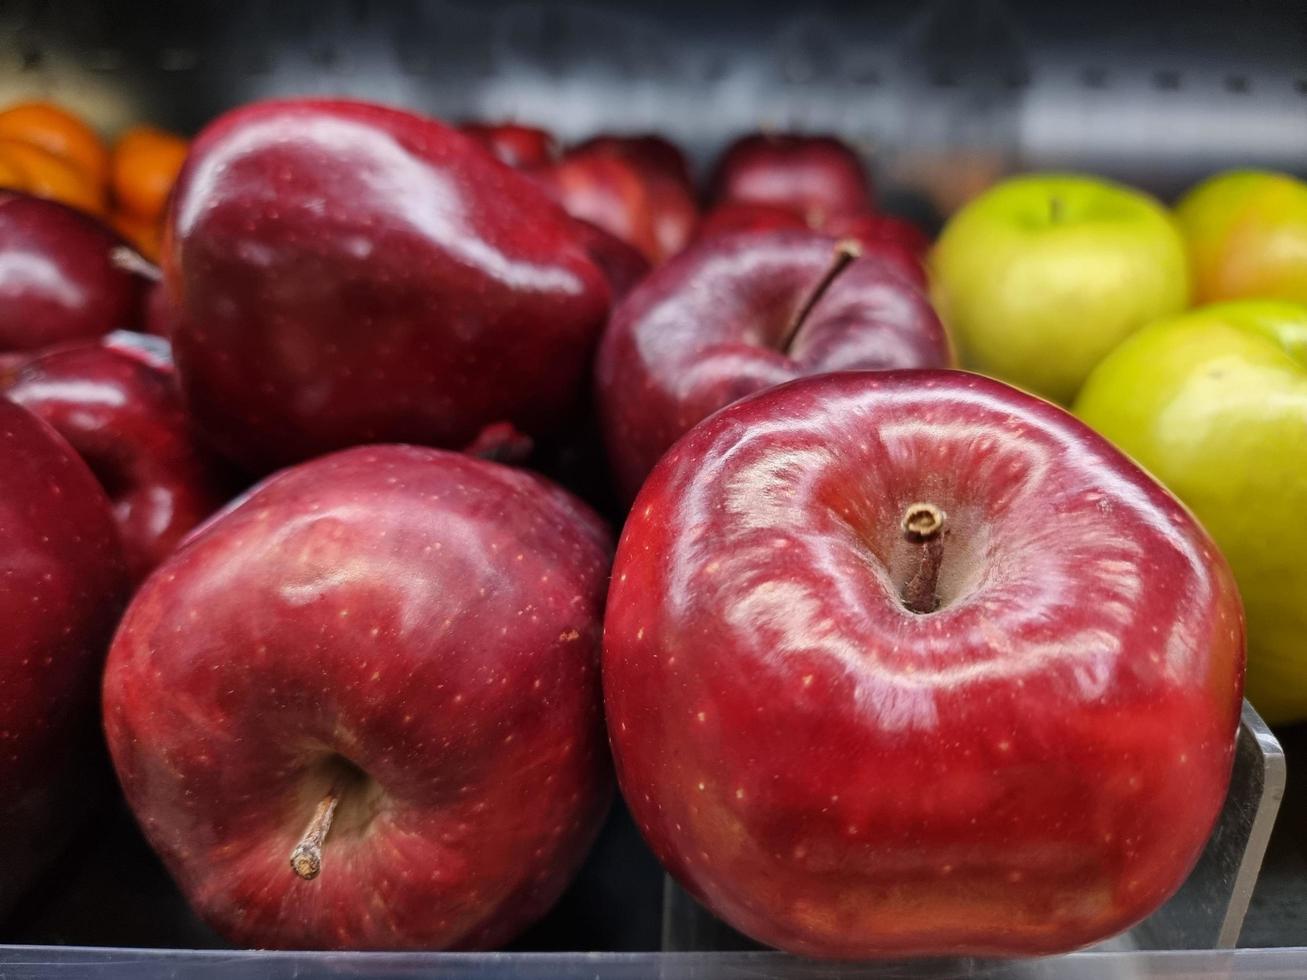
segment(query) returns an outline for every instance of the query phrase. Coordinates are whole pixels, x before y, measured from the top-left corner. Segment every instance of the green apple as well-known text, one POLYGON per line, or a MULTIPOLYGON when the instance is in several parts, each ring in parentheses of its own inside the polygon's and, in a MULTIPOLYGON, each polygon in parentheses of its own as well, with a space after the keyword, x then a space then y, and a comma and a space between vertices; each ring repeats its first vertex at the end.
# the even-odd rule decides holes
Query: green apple
POLYGON ((1210 306, 1145 327, 1104 359, 1087 380, 1075 404, 1075 413, 1123 449, 1184 500, 1206 526, 1232 565, 1244 600, 1248 625, 1247 696, 1269 721, 1291 721, 1307 717, 1307 306, 1277 301, 1241 301, 1210 306))
POLYGON ((1204 302, 1250 297, 1283 299, 1307 303, 1307 183, 1277 172, 1238 171, 1215 176, 1194 189, 1177 205, 1176 216, 1189 247, 1196 300, 1204 302))
POLYGON ((1184 243, 1169 213, 1154 199, 1130 188, 1090 177, 1063 175, 1022 176, 999 184, 963 208, 947 224, 931 256, 932 299, 959 346, 964 365, 1068 405, 1093 367, 1126 337, 1147 322, 1185 309, 1189 299, 1189 270, 1184 243))

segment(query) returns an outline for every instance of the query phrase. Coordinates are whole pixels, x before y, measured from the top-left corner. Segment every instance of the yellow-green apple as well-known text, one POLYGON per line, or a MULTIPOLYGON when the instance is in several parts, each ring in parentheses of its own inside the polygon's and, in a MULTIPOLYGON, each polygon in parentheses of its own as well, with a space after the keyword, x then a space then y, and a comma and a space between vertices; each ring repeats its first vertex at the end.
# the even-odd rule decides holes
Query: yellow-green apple
POLYGON ((1307 718, 1307 535, 1302 521, 1307 505, 1307 307, 1278 301, 1237 301, 1204 308, 1145 327, 1105 358, 1090 376, 1076 403, 1075 412, 1150 470, 1192 508, 1227 555, 1241 588, 1248 619, 1248 695, 1262 714, 1273 722, 1307 718))
POLYGON ((1196 301, 1203 302, 1247 298, 1270 298, 1307 302, 1307 184, 1286 174, 1260 171, 1236 171, 1215 176, 1190 191, 1177 206, 1175 214, 1189 247, 1196 301))
POLYGON ((986 378, 958 371, 847 372, 804 379, 737 401, 694 428, 663 457, 640 492, 621 536, 606 613, 603 674, 609 732, 624 796, 656 854, 687 888, 734 927, 770 945, 822 956, 1009 955, 1062 951, 1104 938, 1147 916, 1181 885, 1208 838, 1226 792, 1240 711, 1244 632, 1235 582, 1217 547, 1177 499, 1101 437, 1058 407, 986 378))
POLYGON ((610 541, 598 518, 565 491, 532 474, 459 454, 406 446, 370 446, 337 453, 280 472, 198 530, 146 581, 129 608, 112 645, 102 690, 106 736, 127 801, 194 907, 220 932, 243 945, 286 947, 429 948, 496 946, 547 910, 582 861, 608 806, 611 785, 597 673, 610 541))
POLYGON ((948 222, 930 258, 934 302, 958 344, 964 365, 1068 405, 1093 366, 1123 339, 1148 321, 1183 310, 1189 301, 1189 277, 1183 240, 1165 209, 1146 194, 1107 181, 1072 175, 1042 175, 1013 178, 973 200, 948 222))

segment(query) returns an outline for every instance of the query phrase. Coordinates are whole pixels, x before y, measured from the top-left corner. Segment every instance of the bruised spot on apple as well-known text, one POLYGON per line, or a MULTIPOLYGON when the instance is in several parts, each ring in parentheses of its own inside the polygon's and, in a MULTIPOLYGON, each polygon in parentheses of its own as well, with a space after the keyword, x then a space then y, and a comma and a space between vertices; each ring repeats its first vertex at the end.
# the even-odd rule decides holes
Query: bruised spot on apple
POLYGON ((598 659, 611 541, 599 518, 563 490, 532 474, 453 453, 402 446, 367 446, 281 471, 201 528, 148 579, 131 604, 114 640, 103 683, 105 732, 124 792, 147 836, 197 911, 222 934, 241 945, 300 948, 486 948, 504 943, 549 908, 579 867, 608 806, 612 780, 604 737, 598 659))
POLYGON ((722 235, 700 242, 649 275, 617 306, 602 341, 596 365, 596 388, 605 442, 620 493, 629 501, 658 458, 678 437, 706 416, 744 395, 803 375, 837 370, 948 366, 952 360, 948 338, 927 299, 895 266, 864 255, 859 244, 800 230, 722 235))
POLYGON ((830 373, 775 387, 738 401, 695 427, 665 454, 642 488, 621 536, 606 613, 603 674, 610 738, 624 795, 654 852, 685 887, 723 919, 759 941, 804 955, 857 958, 915 955, 1027 955, 1064 951, 1105 938, 1141 920, 1180 887, 1207 840, 1227 790, 1241 703, 1244 622, 1232 574, 1213 542, 1179 501, 1093 431, 1049 403, 980 376, 944 371, 830 373))

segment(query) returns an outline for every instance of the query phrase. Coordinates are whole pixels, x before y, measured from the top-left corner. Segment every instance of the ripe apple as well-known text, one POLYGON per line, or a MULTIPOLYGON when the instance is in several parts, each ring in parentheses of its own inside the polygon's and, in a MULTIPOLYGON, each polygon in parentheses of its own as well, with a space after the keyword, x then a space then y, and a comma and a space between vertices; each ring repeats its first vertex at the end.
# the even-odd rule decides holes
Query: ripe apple
POLYGON ((741 202, 785 207, 801 215, 810 228, 821 229, 830 217, 837 214, 858 214, 871 211, 874 207, 872 186, 857 153, 848 145, 833 137, 778 134, 755 134, 738 139, 728 147, 718 162, 710 182, 710 198, 714 203, 741 202))
POLYGON ((595 224, 638 249, 651 263, 656 264, 682 250, 692 237, 698 216, 698 210, 692 192, 677 179, 652 166, 602 145, 573 147, 555 164, 533 174, 543 187, 572 215, 595 224))
POLYGON ((1238 592, 1220 552, 1184 507, 1111 445, 1059 408, 989 379, 957 372, 849 372, 801 380, 739 401, 698 426, 664 456, 641 491, 619 542, 605 624, 603 676, 609 730, 621 788, 643 833, 668 870, 715 913, 752 938, 799 954, 835 957, 1006 956, 1062 952, 1109 936, 1147 916, 1180 886, 1204 846, 1226 794, 1240 710, 1244 636, 1238 592))
POLYGON ((1011 178, 972 201, 947 222, 930 259, 933 298, 959 349, 964 365, 1068 405, 1091 370, 1114 346, 1147 322, 1185 309, 1189 298, 1189 279, 1183 241, 1167 211, 1148 195, 1108 181, 1072 175, 1040 175, 1011 178))
POLYGON ((0 784, 5 788, 0 800, 0 916, 9 910, 32 880, 59 851, 87 815, 86 768, 96 756, 90 748, 95 731, 95 694, 105 651, 127 592, 126 572, 109 502, 86 466, 57 434, 32 414, 0 396, 0 442, 5 448, 0 472, 0 622, 0 784))
POLYGON ((703 216, 699 224, 696 235, 697 242, 717 235, 751 231, 766 232, 781 230, 802 230, 810 227, 798 211, 780 205, 733 201, 727 201, 710 208, 703 216))
POLYGON ((587 155, 593 154, 613 156, 628 160, 650 176, 662 175, 678 183, 692 196, 695 191, 695 185, 688 161, 681 149, 665 137, 655 134, 622 135, 604 134, 587 140, 574 147, 574 152, 587 155))
POLYGON ((574 225, 529 179, 504 166, 451 127, 404 112, 356 102, 308 100, 256 103, 225 114, 198 135, 175 189, 163 262, 169 297, 176 301, 172 338, 183 388, 196 420, 218 449, 252 470, 261 470, 351 444, 388 440, 462 447, 489 423, 510 422, 531 436, 563 426, 582 396, 589 362, 608 309, 609 293, 602 274, 580 245, 574 225))
POLYGON ((94 337, 119 328, 138 326, 146 282, 133 272, 127 245, 113 232, 88 215, 54 202, 5 191, 0 192, 0 351, 33 350, 71 340, 94 337))
POLYGON ((140 326, 142 331, 160 337, 169 338, 171 334, 172 314, 172 306, 166 291, 166 284, 161 280, 149 286, 146 292, 140 326))
POLYGON ((810 232, 780 231, 719 236, 699 243, 647 276, 615 309, 596 362, 597 402, 608 453, 620 493, 628 503, 655 462, 674 441, 702 419, 745 394, 805 375, 836 370, 947 366, 952 361, 947 337, 924 295, 894 265, 859 255, 859 246, 810 232))
POLYGON ((460 131, 476 140, 505 164, 516 168, 528 170, 547 166, 558 156, 558 148, 554 137, 547 131, 536 127, 514 123, 496 123, 466 122, 459 126, 460 131))
POLYGON ((1210 306, 1145 327, 1105 358, 1090 376, 1076 402, 1075 413, 1131 455, 1188 504, 1222 548, 1239 582, 1248 618, 1248 696, 1267 720, 1283 722, 1307 719, 1307 568, 1302 560, 1307 540, 1300 517, 1307 511, 1307 439, 1307 306, 1275 301, 1238 301, 1210 306))
POLYGON ((642 253, 633 246, 593 223, 578 218, 574 220, 579 241, 583 248, 604 275, 614 302, 626 295, 635 284, 649 272, 650 264, 642 253))
POLYGON ((309 948, 477 948, 499 946, 548 909, 572 876, 597 832, 612 793, 597 663, 611 543, 599 519, 568 494, 535 475, 453 453, 408 446, 365 446, 282 470, 200 529, 147 580, 130 606, 111 647, 103 694, 106 735, 126 797, 149 839, 197 912, 231 941, 247 946, 309 948))
POLYGON ((1218 175, 1199 185, 1181 200, 1174 212, 1188 244, 1196 300, 1201 303, 1242 298, 1275 298, 1307 303, 1307 184, 1280 172, 1238 171, 1218 175))
POLYGON ((7 377, 0 377, 0 392, 42 418, 64 437, 90 467, 110 497, 133 581, 138 581, 174 549, 184 535, 231 496, 228 480, 196 440, 183 406, 167 342, 151 335, 117 332, 101 338, 60 346, 33 356, 7 377))

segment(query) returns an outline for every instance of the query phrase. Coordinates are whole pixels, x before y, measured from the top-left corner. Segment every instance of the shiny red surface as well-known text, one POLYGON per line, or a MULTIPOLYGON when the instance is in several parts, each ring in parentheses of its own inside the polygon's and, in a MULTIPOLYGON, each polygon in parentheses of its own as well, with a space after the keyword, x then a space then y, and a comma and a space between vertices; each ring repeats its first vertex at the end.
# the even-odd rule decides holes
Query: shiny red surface
POLYGON ((611 777, 602 721, 598 661, 611 541, 597 518, 569 494, 528 473, 451 453, 412 447, 376 446, 350 450, 280 472, 205 527, 158 569, 138 592, 113 643, 104 684, 105 730, 124 791, 145 832, 196 910, 224 935, 240 945, 327 948, 469 948, 501 945, 552 904, 583 859, 610 800, 611 777), (355 768, 324 845, 322 874, 308 882, 295 877, 287 860, 317 804, 347 763, 355 768))
POLYGON ((1114 934, 1151 912, 1179 886, 1201 851, 1226 792, 1239 716, 1243 662, 1243 615, 1228 565, 1188 511, 1142 471, 1068 413, 996 382, 956 372, 841 373, 796 382, 737 403, 695 429, 664 457, 637 498, 618 548, 607 609, 603 670, 608 724, 623 793, 647 839, 671 873, 726 921, 758 940, 804 954, 844 957, 1032 954, 1066 950, 1114 934), (931 501, 946 512, 938 612, 921 615, 907 610, 898 596, 916 564, 899 524, 908 505, 931 501))
POLYGON ((800 213, 786 206, 737 201, 727 201, 710 208, 703 216, 696 233, 696 240, 701 240, 718 235, 742 232, 767 232, 779 230, 806 230, 808 225, 800 213))
POLYGON ((697 244, 650 275, 615 309, 596 361, 596 388, 606 447, 619 487, 628 501, 661 454, 697 421, 746 394, 809 374, 838 370, 949 366, 952 354, 943 328, 924 295, 893 266, 869 257, 858 259, 841 272, 787 343, 786 331, 832 262, 835 240, 812 232, 781 231, 718 236, 697 244))
POLYGON ((5 459, 0 471, 0 672, 0 853, 0 914, 9 909, 42 867, 52 859, 87 815, 85 767, 94 754, 90 749, 96 718, 94 697, 104 654, 127 591, 126 575, 109 502, 84 463, 47 425, 6 399, 0 397, 0 441, 5 459))
POLYGON ((219 507, 230 494, 222 472, 197 443, 181 401, 167 343, 143 334, 113 334, 106 338, 61 346, 34 356, 8 379, 0 379, 0 392, 42 418, 63 436, 89 465, 110 497, 133 579, 139 581, 173 549, 186 532, 219 507))
POLYGON ((145 282, 113 261, 114 250, 127 247, 116 234, 91 217, 57 203, 0 190, 0 351, 32 350, 75 339, 94 337, 116 329, 139 327, 145 282))
POLYGON ((545 130, 531 126, 513 123, 486 123, 466 122, 458 127, 460 131, 476 140, 489 150, 502 162, 512 167, 529 169, 546 166, 558 156, 558 148, 553 136, 545 130))
POLYGON ((433 120, 358 102, 286 101, 253 104, 222 116, 198 135, 173 195, 163 259, 169 295, 176 309, 173 340, 184 389, 195 418, 220 449, 251 469, 264 469, 358 442, 399 441, 459 447, 470 442, 485 425, 508 420, 530 435, 560 427, 578 403, 610 296, 602 274, 579 245, 573 225, 528 179, 494 160, 469 138, 433 120))
POLYGON ((575 222, 577 234, 583 248, 605 276, 614 302, 626 295, 634 285, 648 273, 650 264, 643 254, 633 246, 593 223, 577 218, 575 222))
POLYGON ((692 238, 699 214, 692 190, 660 165, 651 165, 640 155, 617 151, 603 143, 592 143, 571 149, 553 166, 536 172, 536 177, 567 211, 598 226, 638 249, 654 265, 681 251, 692 238))
POLYGON ((789 208, 802 215, 809 227, 821 229, 834 214, 862 214, 874 209, 874 197, 871 183, 856 152, 841 140, 825 136, 774 135, 756 134, 739 139, 729 146, 718 161, 710 182, 710 198, 714 203, 735 202, 757 203, 789 208))
POLYGON ((622 135, 607 134, 594 137, 577 145, 573 150, 585 154, 597 154, 615 156, 629 160, 649 174, 659 174, 677 182, 693 195, 695 186, 687 158, 678 146, 665 138, 654 134, 622 135))

